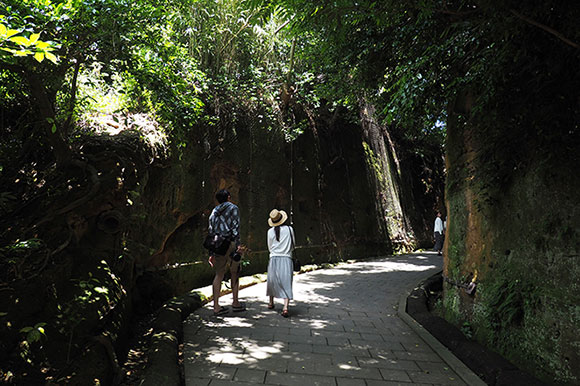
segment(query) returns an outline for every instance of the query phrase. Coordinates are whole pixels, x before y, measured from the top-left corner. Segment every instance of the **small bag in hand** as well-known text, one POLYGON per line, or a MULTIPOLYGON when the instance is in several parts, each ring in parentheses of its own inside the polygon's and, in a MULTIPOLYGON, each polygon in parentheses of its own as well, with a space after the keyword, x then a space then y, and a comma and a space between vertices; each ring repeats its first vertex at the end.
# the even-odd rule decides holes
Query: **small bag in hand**
POLYGON ((300 272, 301 268, 301 264, 297 257, 293 257, 292 259, 293 265, 293 271, 298 272, 300 272))
MULTIPOLYGON (((295 256, 292 257, 293 267, 293 271, 295 272, 299 272, 301 269, 301 264, 297 257, 295 256)), ((291 251, 293 251, 295 250, 294 239, 294 235, 290 226, 289 229, 291 237, 291 251)))

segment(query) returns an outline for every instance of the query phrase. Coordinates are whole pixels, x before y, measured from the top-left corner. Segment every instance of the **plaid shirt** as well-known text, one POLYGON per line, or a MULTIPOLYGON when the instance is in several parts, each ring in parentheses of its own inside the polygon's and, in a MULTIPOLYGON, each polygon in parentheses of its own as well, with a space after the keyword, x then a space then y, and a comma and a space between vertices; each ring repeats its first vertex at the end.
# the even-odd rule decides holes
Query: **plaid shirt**
POLYGON ((214 208, 209 218, 209 229, 208 227, 209 234, 219 234, 228 238, 236 243, 236 247, 240 245, 240 234, 239 230, 240 226, 239 208, 234 204, 228 201, 225 202, 220 204, 214 208))

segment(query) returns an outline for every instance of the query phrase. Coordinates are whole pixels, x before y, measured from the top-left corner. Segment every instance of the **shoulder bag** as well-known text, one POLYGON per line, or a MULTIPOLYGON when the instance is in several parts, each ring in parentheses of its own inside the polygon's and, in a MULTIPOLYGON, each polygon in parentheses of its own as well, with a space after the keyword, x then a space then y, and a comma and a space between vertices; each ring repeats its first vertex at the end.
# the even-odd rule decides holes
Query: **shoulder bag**
MULTIPOLYGON (((293 271, 298 272, 300 272, 301 268, 301 264, 297 257, 296 257, 294 253, 292 254, 293 270, 293 271)), ((294 235, 292 231, 292 229, 289 225, 289 229, 291 240, 291 251, 293 251, 295 250, 294 241, 294 235)))

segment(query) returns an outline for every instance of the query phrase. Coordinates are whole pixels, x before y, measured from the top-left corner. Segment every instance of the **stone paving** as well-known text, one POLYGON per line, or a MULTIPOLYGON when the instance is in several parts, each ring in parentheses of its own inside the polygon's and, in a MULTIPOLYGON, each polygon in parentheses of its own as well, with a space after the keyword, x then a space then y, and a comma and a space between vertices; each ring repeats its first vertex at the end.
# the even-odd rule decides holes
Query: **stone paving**
MULTIPOLYGON (((294 299, 290 304, 290 318, 284 318, 280 315, 282 300, 276 300, 276 310, 268 310, 265 282, 240 290, 240 300, 246 303, 247 311, 215 317, 209 304, 193 313, 184 323, 184 368, 186 385, 330 385, 334 386, 425 385, 466 385, 461 377, 410 327, 396 314, 400 296, 427 277, 441 270, 442 258, 433 253, 424 253, 389 257, 343 265, 330 269, 323 269, 294 276, 294 299)), ((231 305, 231 294, 220 298, 221 305, 231 305)))

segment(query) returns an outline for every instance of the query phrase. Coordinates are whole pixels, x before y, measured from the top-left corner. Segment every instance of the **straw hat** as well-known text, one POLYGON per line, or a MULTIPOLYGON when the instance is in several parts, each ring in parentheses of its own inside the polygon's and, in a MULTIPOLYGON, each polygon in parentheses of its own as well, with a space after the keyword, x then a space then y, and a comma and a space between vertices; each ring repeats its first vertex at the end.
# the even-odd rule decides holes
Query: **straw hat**
POLYGON ((282 210, 273 209, 270 213, 269 215, 268 224, 272 227, 281 225, 287 220, 288 216, 286 212, 282 210))

